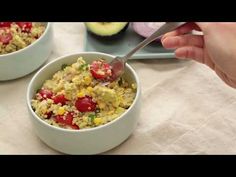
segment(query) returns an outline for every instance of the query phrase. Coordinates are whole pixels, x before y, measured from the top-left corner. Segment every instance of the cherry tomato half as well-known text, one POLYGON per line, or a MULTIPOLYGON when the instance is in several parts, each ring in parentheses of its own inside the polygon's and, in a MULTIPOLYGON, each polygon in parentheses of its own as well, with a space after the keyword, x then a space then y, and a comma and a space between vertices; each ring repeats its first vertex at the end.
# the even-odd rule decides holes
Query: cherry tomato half
POLYGON ((9 44, 9 43, 12 39, 13 38, 11 33, 8 33, 0 35, 0 42, 1 42, 6 45, 9 44))
POLYGON ((0 27, 10 27, 12 23, 13 22, 0 22, 0 27))
POLYGON ((104 62, 106 61, 100 60, 95 60, 95 62, 94 60, 90 66, 90 71, 92 75, 95 79, 101 79, 101 80, 109 78, 112 74, 111 66, 107 63, 104 62))
POLYGON ((48 99, 46 98, 51 99, 53 95, 53 92, 50 90, 46 89, 41 89, 39 92, 39 93, 42 97, 44 99, 48 99))
POLYGON ((46 114, 47 118, 46 116, 47 119, 51 118, 51 117, 53 113, 52 111, 48 112, 46 114))
POLYGON ((61 124, 69 126, 74 129, 79 129, 79 127, 78 126, 74 124, 75 125, 72 124, 73 120, 73 112, 69 112, 65 117, 60 115, 55 116, 55 120, 57 123, 61 123, 61 124))
POLYGON ((20 27, 23 32, 30 32, 30 31, 32 27, 32 22, 16 22, 16 24, 20 27))
POLYGON ((86 112, 95 111, 96 107, 96 103, 94 102, 93 101, 91 97, 87 96, 80 98, 77 99, 75 103, 75 107, 81 112, 86 112))
POLYGON ((68 101, 63 94, 59 94, 61 95, 58 95, 52 98, 52 100, 53 100, 55 104, 61 103, 63 105, 67 104, 66 103, 66 101, 68 101))

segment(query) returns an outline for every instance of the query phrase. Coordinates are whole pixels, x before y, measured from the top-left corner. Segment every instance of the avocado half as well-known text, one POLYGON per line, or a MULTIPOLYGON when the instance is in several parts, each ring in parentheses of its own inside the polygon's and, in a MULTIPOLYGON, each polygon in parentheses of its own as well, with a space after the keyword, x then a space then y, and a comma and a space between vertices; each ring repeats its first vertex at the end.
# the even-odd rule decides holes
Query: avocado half
POLYGON ((85 25, 88 31, 98 36, 103 37, 109 37, 114 36, 118 34, 120 34, 120 32, 122 32, 126 30, 128 26, 128 22, 86 22, 85 25))

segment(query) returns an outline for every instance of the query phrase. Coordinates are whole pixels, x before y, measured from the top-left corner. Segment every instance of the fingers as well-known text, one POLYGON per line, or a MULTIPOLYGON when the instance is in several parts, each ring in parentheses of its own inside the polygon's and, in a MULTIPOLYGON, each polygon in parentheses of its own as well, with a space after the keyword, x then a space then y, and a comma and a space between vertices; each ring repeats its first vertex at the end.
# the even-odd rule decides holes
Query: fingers
POLYGON ((204 52, 204 41, 203 36, 199 35, 195 35, 190 34, 186 35, 176 36, 172 36, 165 38, 162 42, 163 46, 168 49, 176 49, 175 54, 177 58, 184 59, 193 59, 208 66, 212 69, 214 69, 215 66, 209 56, 207 56, 207 52, 204 52))
POLYGON ((196 25, 199 26, 200 29, 205 32, 209 29, 212 29, 210 28, 212 27, 209 28, 209 26, 217 25, 220 23, 218 22, 215 23, 211 22, 196 22, 196 25))
POLYGON ((199 62, 203 63, 203 49, 198 47, 192 46, 184 46, 186 47, 181 47, 175 50, 175 55, 177 58, 184 59, 193 59, 199 62))
POLYGON ((199 35, 182 35, 180 36, 169 36, 162 40, 162 43, 165 48, 169 49, 173 49, 185 46, 190 46, 203 47, 204 43, 203 37, 199 35))
POLYGON ((204 56, 204 50, 201 48, 193 46, 186 46, 184 47, 178 48, 175 52, 176 57, 182 59, 193 59, 198 62, 205 64, 215 71, 216 73, 225 83, 234 88, 236 88, 236 80, 235 80, 231 78, 226 74, 217 66, 208 58, 210 57, 204 56))
POLYGON ((190 32, 193 30, 200 30, 200 29, 196 23, 188 23, 180 27, 174 31, 167 33, 164 35, 163 36, 161 40, 163 40, 167 37, 174 36, 182 35, 190 32))
POLYGON ((236 88, 236 81, 230 78, 216 66, 214 69, 216 73, 225 83, 234 88, 236 88))
POLYGON ((206 55, 203 48, 196 47, 192 46, 185 46, 187 47, 182 47, 177 49, 175 52, 175 56, 180 59, 192 59, 198 62, 206 65, 212 69, 214 70, 215 66, 214 62, 211 60, 209 56, 206 56, 206 55))

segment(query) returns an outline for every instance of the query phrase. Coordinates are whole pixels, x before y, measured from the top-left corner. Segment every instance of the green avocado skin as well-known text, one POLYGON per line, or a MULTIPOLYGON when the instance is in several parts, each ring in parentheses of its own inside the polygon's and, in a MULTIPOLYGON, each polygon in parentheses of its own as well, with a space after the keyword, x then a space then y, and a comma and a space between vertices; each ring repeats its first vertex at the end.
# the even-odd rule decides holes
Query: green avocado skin
POLYGON ((113 40, 118 39, 123 36, 129 25, 129 23, 127 23, 127 24, 122 30, 115 34, 110 36, 102 36, 95 34, 89 30, 87 28, 87 30, 89 34, 89 35, 93 36, 93 37, 98 39, 101 40, 113 40))

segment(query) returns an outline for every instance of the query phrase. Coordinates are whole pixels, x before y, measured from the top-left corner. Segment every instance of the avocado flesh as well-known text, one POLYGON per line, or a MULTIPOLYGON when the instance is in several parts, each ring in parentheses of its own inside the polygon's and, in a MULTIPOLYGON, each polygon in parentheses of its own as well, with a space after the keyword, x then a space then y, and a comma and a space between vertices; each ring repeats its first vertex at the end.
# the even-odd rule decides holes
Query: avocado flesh
POLYGON ((129 22, 86 22, 85 24, 88 31, 99 36, 113 36, 124 30, 127 27, 128 23, 129 22))

